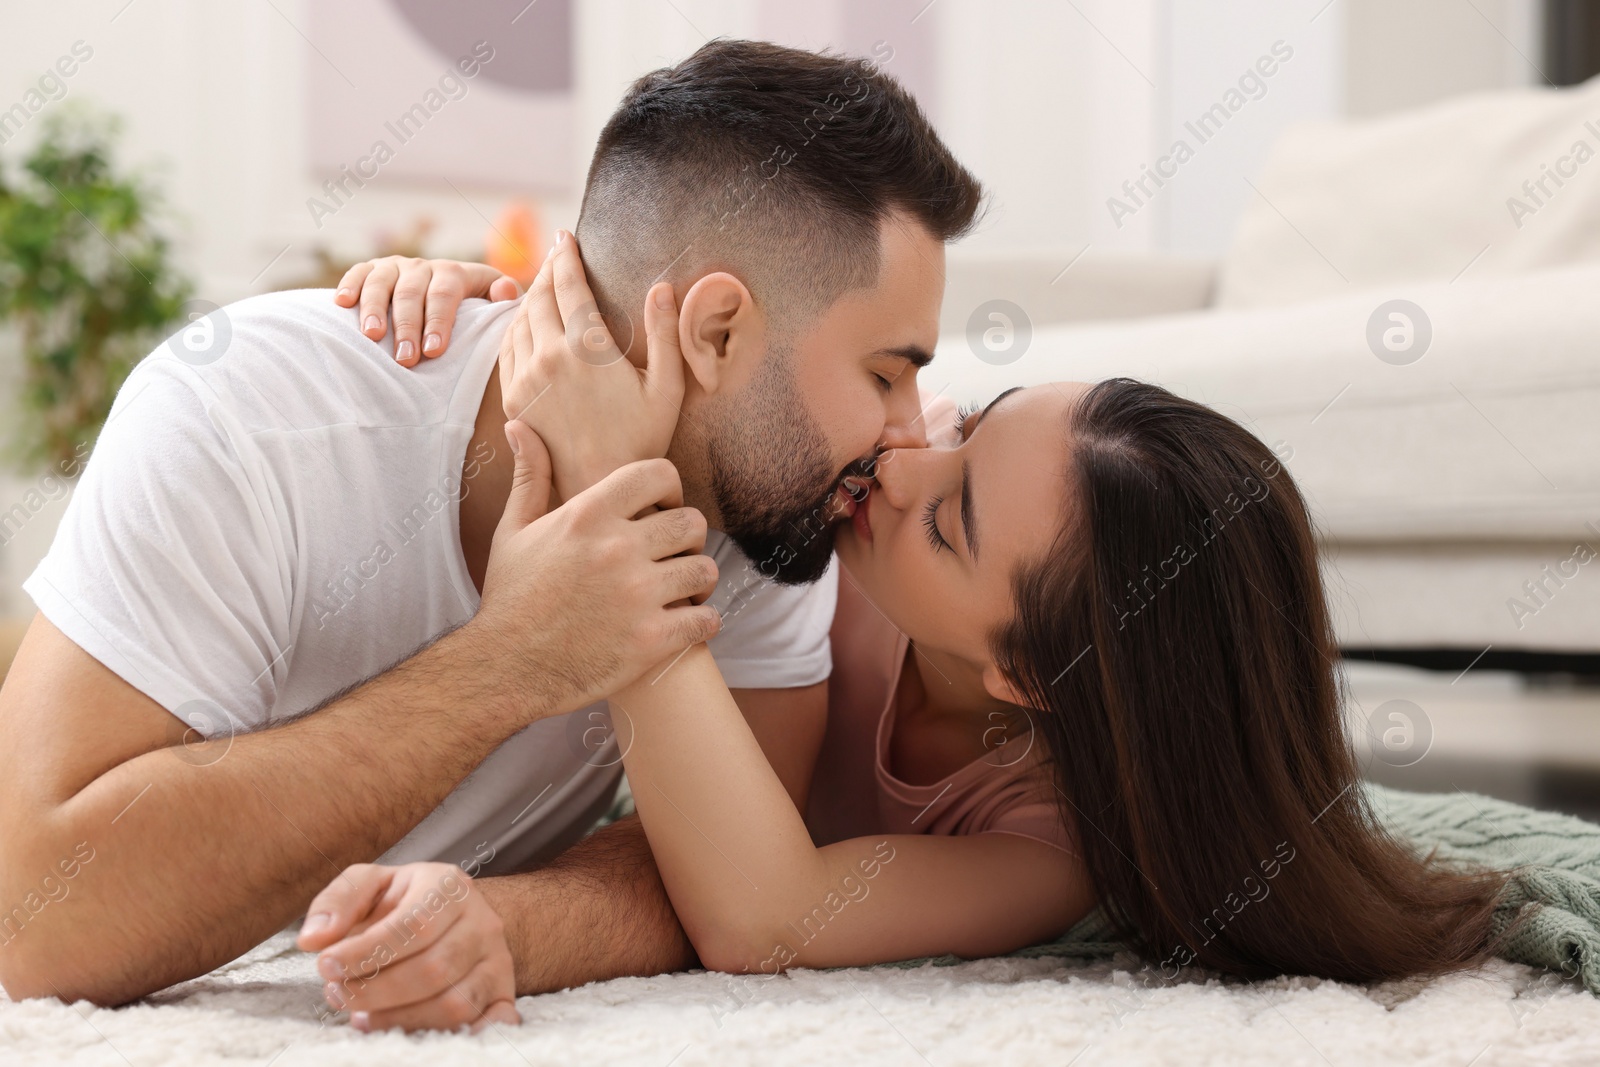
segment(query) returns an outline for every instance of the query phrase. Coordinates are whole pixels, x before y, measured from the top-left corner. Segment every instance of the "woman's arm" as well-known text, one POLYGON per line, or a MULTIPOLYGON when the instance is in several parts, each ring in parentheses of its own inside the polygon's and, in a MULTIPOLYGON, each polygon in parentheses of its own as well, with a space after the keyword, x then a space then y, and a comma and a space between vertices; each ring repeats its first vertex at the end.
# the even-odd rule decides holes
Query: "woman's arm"
MULTIPOLYGON (((611 700, 636 804, 678 918, 707 968, 736 972, 867 963, 949 952, 972 957, 1003 952, 1058 934, 1088 910, 1093 900, 1075 859, 1057 848, 1017 835, 992 833, 961 837, 898 835, 814 846, 797 808, 821 732, 808 733, 812 716, 776 715, 807 742, 785 786, 703 644, 611 700)), ((684 386, 671 286, 653 287, 644 313, 649 352, 644 369, 630 365, 603 330, 587 333, 582 359, 567 341, 573 316, 592 304, 574 239, 563 233, 504 336, 500 368, 508 412, 533 425, 550 448, 558 487, 575 491, 624 461, 666 451, 684 386)), ((781 691, 792 700, 810 698, 809 691, 781 691)))
POLYGON ((703 644, 611 699, 633 736, 623 738, 627 773, 662 879, 684 929, 707 968, 734 972, 865 964, 948 952, 969 957, 1001 953, 1059 934, 1089 910, 1094 900, 1079 861, 1062 850, 1019 835, 994 833, 960 836, 889 835, 855 839, 817 848, 792 800, 763 757, 703 644))
MULTIPOLYGON (((703 644, 611 700, 635 800, 665 886, 687 934, 707 967, 732 971, 874 962, 947 951, 973 955, 1005 951, 1058 933, 1088 910, 1091 900, 1076 863, 1059 849, 1017 835, 997 833, 957 838, 910 835, 814 846, 791 793, 766 757, 703 644), (807 937, 826 916, 832 933, 807 937)), ((604 330, 586 330, 581 354, 567 340, 574 317, 593 306, 574 239, 561 235, 501 342, 503 394, 519 403, 551 450, 557 485, 579 488, 620 461, 665 451, 683 392, 683 372, 672 287, 664 283, 651 288, 644 313, 647 355, 643 369, 625 360, 604 330), (598 441, 593 426, 613 428, 598 441)))

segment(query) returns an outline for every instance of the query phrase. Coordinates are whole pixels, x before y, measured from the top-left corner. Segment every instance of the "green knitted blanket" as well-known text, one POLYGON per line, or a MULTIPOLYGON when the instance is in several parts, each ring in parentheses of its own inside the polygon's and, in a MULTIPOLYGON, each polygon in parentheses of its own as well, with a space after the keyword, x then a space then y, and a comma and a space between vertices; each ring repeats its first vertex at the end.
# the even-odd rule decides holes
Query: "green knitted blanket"
MULTIPOLYGON (((1591 993, 1600 996, 1600 825, 1474 794, 1419 794, 1363 783, 1373 811, 1395 835, 1411 843, 1420 856, 1432 852, 1440 859, 1517 872, 1498 910, 1498 932, 1505 930, 1526 904, 1537 904, 1499 952, 1507 960, 1553 969, 1580 978, 1591 993)), ((1125 949, 1098 908, 1060 938, 1008 953, 1014 957, 1092 957, 1112 955, 1125 949)), ((912 968, 928 964, 947 966, 967 961, 948 955, 883 963, 877 967, 912 968)), ((632 797, 624 787, 600 826, 632 812, 632 797)))
MULTIPOLYGON (((1420 855, 1433 851, 1439 858, 1517 872, 1499 908, 1498 930, 1505 930, 1526 903, 1539 904, 1504 945, 1499 955, 1512 961, 1559 970, 1570 976, 1579 976, 1590 993, 1600 995, 1600 825, 1474 794, 1417 794, 1366 784, 1373 811, 1398 837, 1411 842, 1420 855)), ((1008 955, 1019 957, 1109 955, 1124 949, 1098 908, 1057 940, 1020 949, 1008 955)), ((954 955, 880 964, 889 967, 915 967, 930 963, 942 966, 965 962, 954 955)))

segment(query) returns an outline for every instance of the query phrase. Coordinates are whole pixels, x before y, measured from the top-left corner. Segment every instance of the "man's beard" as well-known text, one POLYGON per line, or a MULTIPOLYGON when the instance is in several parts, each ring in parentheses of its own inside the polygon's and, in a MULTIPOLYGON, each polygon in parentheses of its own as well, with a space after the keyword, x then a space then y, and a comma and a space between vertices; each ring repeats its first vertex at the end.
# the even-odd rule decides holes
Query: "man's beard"
POLYGON ((789 373, 787 353, 769 352, 757 377, 738 399, 743 409, 724 420, 724 430, 709 441, 708 456, 711 490, 722 520, 722 528, 765 578, 784 585, 807 584, 821 579, 831 561, 836 527, 831 505, 836 491, 847 474, 867 479, 872 463, 855 462, 843 472, 834 472, 826 439, 810 415, 789 373))

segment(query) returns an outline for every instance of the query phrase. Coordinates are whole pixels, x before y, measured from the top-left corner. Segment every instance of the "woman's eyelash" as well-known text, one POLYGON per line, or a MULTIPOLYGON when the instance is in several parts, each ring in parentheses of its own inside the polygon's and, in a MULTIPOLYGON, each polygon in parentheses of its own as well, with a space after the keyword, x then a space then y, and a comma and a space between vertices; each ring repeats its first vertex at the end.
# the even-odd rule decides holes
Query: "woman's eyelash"
POLYGON ((958 410, 955 421, 955 428, 958 435, 962 434, 967 419, 981 411, 981 405, 974 403, 961 405, 958 410))
POLYGON ((937 552, 949 546, 939 531, 937 525, 936 517, 938 508, 942 503, 942 498, 934 498, 925 506, 923 514, 923 523, 927 532, 929 542, 933 549, 937 552))

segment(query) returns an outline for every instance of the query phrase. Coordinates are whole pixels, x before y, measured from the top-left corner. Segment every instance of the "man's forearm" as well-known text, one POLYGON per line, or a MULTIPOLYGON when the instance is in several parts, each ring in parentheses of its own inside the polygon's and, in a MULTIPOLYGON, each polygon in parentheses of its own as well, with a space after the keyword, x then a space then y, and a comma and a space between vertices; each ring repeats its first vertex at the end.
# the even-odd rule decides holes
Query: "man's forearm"
POLYGON ((519 995, 543 993, 622 976, 646 976, 698 966, 698 959, 674 912, 658 874, 644 831, 636 816, 630 816, 588 835, 538 871, 482 879, 475 883, 504 922, 507 940, 516 964, 516 987, 519 995))
POLYGON ((494 654, 465 627, 311 714, 282 727, 186 749, 158 749, 114 767, 61 803, 40 812, 27 858, 49 867, 54 843, 86 841, 96 856, 73 885, 70 912, 30 927, 2 951, 33 953, 51 962, 31 969, 46 977, 26 993, 119 1002, 212 969, 286 925, 345 865, 373 860, 412 829, 503 740, 527 721, 526 710, 508 706, 507 686, 488 661, 494 654))

